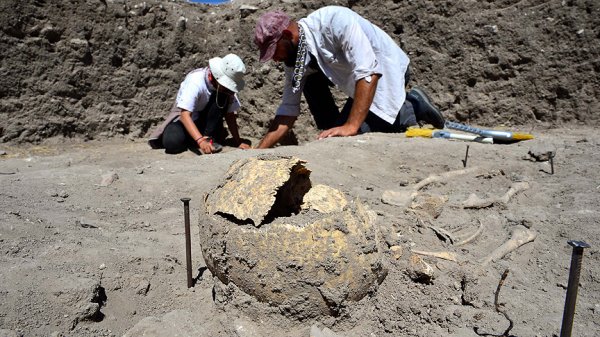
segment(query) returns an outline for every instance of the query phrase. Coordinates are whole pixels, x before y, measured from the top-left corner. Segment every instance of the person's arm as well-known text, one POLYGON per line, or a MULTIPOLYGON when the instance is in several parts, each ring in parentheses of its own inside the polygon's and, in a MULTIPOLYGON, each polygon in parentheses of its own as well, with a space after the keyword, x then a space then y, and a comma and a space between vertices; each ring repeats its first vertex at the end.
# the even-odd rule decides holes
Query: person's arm
POLYGON ((377 57, 371 41, 363 29, 363 25, 361 25, 357 14, 346 8, 344 9, 335 9, 336 14, 332 16, 331 27, 331 33, 334 37, 336 50, 342 54, 352 72, 353 79, 355 83, 354 100, 349 116, 345 124, 339 127, 324 131, 319 135, 318 139, 335 136, 349 136, 356 135, 367 116, 374 99, 378 81, 382 74, 382 70, 377 59, 377 57), (366 80, 370 77, 370 81, 366 80))
POLYGON ((285 83, 283 89, 282 100, 276 111, 274 119, 272 120, 268 131, 261 140, 256 148, 261 149, 270 148, 277 144, 293 126, 300 112, 300 105, 302 93, 302 89, 305 82, 305 78, 303 78, 300 90, 294 93, 292 89, 293 68, 289 67, 285 67, 285 83))
POLYGON ((187 110, 183 109, 180 116, 180 120, 188 133, 196 142, 198 146, 203 153, 208 154, 212 153, 212 146, 209 139, 201 134, 191 117, 191 112, 187 110))
POLYGON ((225 114, 225 118, 229 131, 230 132, 234 142, 235 142, 240 149, 248 149, 251 147, 247 144, 242 142, 242 141, 239 135, 239 131, 237 123, 237 117, 235 113, 231 112, 225 114))
POLYGON ((361 125, 365 120, 367 116, 375 94, 378 80, 381 75, 373 74, 370 81, 367 81, 364 77, 356 82, 354 101, 348 118, 344 125, 326 130, 319 134, 318 139, 340 136, 352 136, 357 134, 361 125))
POLYGON ((298 116, 292 116, 276 115, 270 126, 269 130, 266 135, 262 139, 257 147, 259 149, 263 149, 272 147, 282 139, 285 135, 292 127, 298 116))

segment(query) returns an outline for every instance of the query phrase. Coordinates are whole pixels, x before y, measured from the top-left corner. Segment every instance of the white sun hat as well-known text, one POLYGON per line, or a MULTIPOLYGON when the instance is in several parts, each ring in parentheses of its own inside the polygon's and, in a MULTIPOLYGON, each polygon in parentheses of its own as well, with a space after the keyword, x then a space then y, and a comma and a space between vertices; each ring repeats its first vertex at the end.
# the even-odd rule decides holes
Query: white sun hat
POLYGON ((246 69, 244 64, 240 57, 234 54, 229 54, 222 58, 216 57, 209 60, 209 66, 213 75, 219 84, 236 93, 243 89, 245 85, 244 76, 246 69))

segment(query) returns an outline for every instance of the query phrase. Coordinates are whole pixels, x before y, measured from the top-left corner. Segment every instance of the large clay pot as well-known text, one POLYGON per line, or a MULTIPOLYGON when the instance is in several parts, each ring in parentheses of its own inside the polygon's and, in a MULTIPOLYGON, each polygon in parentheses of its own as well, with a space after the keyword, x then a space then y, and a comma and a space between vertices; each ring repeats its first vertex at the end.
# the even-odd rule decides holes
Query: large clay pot
POLYGON ((358 201, 349 202, 341 191, 323 185, 311 186, 309 177, 310 173, 301 160, 293 157, 275 157, 271 156, 246 159, 234 163, 219 186, 205 196, 202 202, 199 222, 201 246, 207 267, 224 284, 234 283, 241 290, 259 300, 280 308, 282 312, 303 317, 314 317, 322 315, 337 315, 341 307, 348 301, 358 301, 380 284, 388 271, 383 266, 378 232, 374 223, 375 215, 358 201))

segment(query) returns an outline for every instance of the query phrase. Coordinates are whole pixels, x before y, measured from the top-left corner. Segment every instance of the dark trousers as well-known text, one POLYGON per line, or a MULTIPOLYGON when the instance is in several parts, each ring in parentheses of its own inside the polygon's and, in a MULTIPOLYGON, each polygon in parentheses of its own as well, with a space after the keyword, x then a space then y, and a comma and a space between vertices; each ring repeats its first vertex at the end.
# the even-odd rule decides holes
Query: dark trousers
MULTIPOLYGON (((200 133, 204 136, 212 137, 216 141, 222 143, 226 137, 226 133, 223 125, 224 115, 229 103, 228 96, 224 95, 219 95, 219 105, 215 102, 217 94, 213 92, 204 110, 200 112, 200 117, 194 122, 200 133)), ((181 153, 189 149, 197 150, 198 146, 194 139, 186 130, 182 122, 178 120, 169 124, 165 129, 162 136, 162 142, 166 153, 173 154, 181 153)))
MULTIPOLYGON (((333 84, 329 80, 321 71, 307 76, 303 92, 311 113, 318 128, 324 130, 343 125, 348 118, 353 102, 352 98, 347 99, 341 112, 336 104, 330 89, 333 84)), ((398 114, 397 118, 393 124, 387 122, 370 111, 367 116, 365 121, 361 126, 359 133, 372 132, 378 132, 393 133, 404 132, 410 126, 417 124, 412 102, 406 99, 398 114)), ((410 77, 408 69, 405 75, 405 83, 408 83, 410 77)))

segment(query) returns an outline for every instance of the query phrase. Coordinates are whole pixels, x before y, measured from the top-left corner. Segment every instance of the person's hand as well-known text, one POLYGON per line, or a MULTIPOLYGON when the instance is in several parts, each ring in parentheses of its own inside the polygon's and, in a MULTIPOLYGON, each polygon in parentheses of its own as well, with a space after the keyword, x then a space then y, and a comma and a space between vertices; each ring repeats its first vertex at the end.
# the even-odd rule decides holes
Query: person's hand
POLYGON ((322 139, 330 137, 340 137, 353 136, 357 134, 358 130, 350 126, 344 125, 342 125, 342 126, 329 129, 324 131, 319 134, 318 139, 322 139))
POLYGON ((212 143, 211 145, 210 140, 204 140, 199 142, 199 147, 203 154, 211 154, 213 150, 212 143))
POLYGON ((251 149, 250 145, 246 143, 243 143, 242 141, 238 147, 239 149, 248 150, 246 149, 251 149))

